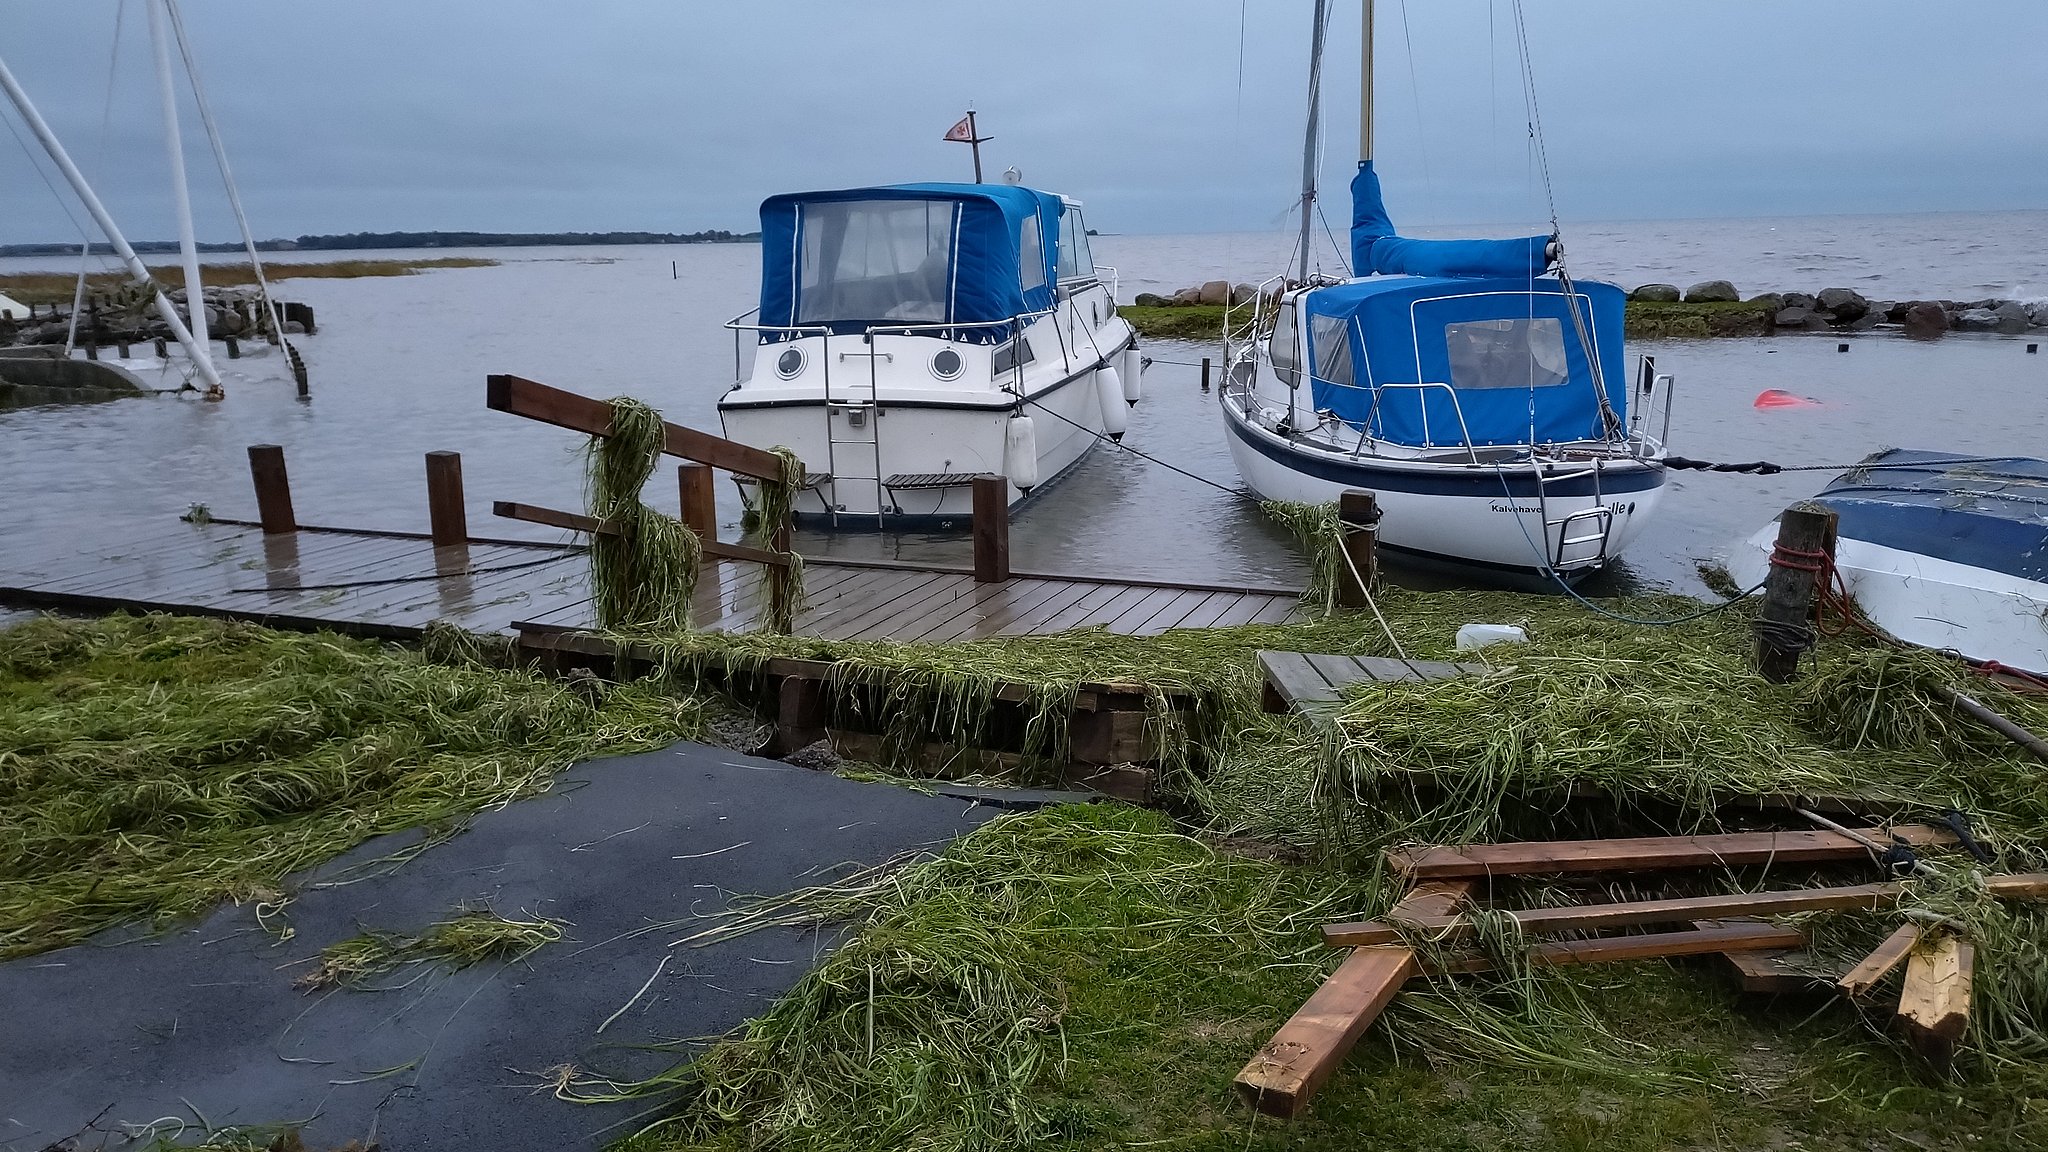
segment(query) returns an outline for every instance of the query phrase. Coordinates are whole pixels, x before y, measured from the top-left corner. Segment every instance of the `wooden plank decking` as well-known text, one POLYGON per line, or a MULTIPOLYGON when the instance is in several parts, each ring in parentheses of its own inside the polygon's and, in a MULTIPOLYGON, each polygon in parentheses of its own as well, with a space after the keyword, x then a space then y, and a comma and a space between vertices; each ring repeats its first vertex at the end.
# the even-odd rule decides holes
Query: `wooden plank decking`
POLYGON ((1264 701, 1267 712, 1295 710, 1312 711, 1337 705, 1346 686, 1367 682, 1407 682, 1440 679, 1495 670, 1482 664, 1458 664, 1432 661, 1315 654, 1262 650, 1256 655, 1265 679, 1264 701))
MULTIPOLYGON (((91 611, 150 610, 251 619, 289 627, 329 627, 361 634, 406 637, 441 619, 480 633, 577 630, 595 627, 581 545, 479 540, 437 548, 426 535, 309 527, 268 536, 253 524, 217 520, 204 525, 178 524, 107 547, 81 546, 68 539, 9 549, 0 558, 0 604, 91 611)), ((980 583, 967 571, 814 559, 805 565, 806 607, 794 621, 797 633, 830 638, 934 643, 992 636, 1035 635, 1096 626, 1120 634, 1153 635, 1175 628, 1286 621, 1294 616, 1298 598, 1283 591, 1021 574, 1000 583, 980 583)), ((754 631, 764 606, 758 564, 706 562, 693 603, 693 626, 714 631, 754 631)))

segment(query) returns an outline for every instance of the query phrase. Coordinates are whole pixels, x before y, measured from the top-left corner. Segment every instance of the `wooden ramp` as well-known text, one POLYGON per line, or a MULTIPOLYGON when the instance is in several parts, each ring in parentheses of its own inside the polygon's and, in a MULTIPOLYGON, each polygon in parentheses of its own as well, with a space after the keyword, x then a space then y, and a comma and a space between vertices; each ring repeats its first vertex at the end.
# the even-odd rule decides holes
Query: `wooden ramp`
MULTIPOLYGON (((284 627, 328 628, 365 635, 410 637, 438 619, 481 633, 584 630, 595 626, 586 580, 587 560, 582 546, 486 539, 438 547, 425 535, 302 526, 294 531, 268 534, 249 522, 177 525, 109 547, 82 547, 69 540, 10 547, 0 562, 0 604, 85 611, 158 611, 249 619, 284 627)), ((1093 626, 1128 635, 1154 635, 1168 629, 1285 622, 1297 611, 1297 596, 1281 590, 1019 574, 999 583, 977 582, 970 571, 820 560, 805 564, 806 608, 795 618, 796 633, 824 638, 939 643, 993 636, 1039 635, 1093 626)), ((693 605, 693 625, 713 631, 755 631, 765 606, 758 565, 707 561, 693 605)))
POLYGON ((1495 671, 1488 665, 1261 650, 1257 656, 1264 679, 1264 707, 1267 712, 1314 711, 1337 705, 1346 686, 1368 682, 1413 682, 1495 671))

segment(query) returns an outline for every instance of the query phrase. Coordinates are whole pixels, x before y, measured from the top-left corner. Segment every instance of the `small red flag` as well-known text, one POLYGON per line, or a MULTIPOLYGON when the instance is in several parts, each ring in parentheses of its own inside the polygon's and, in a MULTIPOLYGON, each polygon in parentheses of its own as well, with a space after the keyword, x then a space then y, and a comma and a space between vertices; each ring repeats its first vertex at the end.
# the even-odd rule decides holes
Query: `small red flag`
POLYGON ((943 138, 944 141, 955 142, 973 142, 973 132, 970 118, 963 117, 947 131, 943 138))

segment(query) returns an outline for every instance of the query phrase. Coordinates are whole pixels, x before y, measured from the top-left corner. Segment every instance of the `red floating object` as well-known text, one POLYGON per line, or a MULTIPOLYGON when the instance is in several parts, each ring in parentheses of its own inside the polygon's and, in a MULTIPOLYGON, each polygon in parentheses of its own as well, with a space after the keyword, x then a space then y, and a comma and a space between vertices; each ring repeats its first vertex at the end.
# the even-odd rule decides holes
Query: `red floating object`
POLYGON ((1811 398, 1801 397, 1779 389, 1767 389, 1760 393, 1754 401, 1754 407, 1758 409, 1820 407, 1820 402, 1811 398))

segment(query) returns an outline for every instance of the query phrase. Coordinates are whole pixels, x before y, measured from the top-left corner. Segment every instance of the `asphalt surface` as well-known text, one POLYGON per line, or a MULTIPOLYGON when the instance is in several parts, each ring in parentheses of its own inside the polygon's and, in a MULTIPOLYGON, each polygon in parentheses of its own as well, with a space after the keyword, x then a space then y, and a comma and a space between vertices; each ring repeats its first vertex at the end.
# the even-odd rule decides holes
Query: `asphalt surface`
POLYGON ((549 793, 479 817, 466 832, 397 863, 392 854, 420 841, 413 832, 374 840, 295 881, 287 941, 257 924, 254 906, 229 907, 159 936, 115 929, 83 945, 0 964, 0 1151, 117 1147, 141 1127, 190 1139, 209 1126, 297 1124, 312 1147, 378 1141, 386 1152, 476 1147, 502 1152, 596 1148, 636 1128, 646 1106, 565 1104, 540 1086, 562 1064, 620 1075, 648 1075, 680 1058, 631 1046, 720 1035, 755 1014, 799 979, 831 940, 813 931, 771 929, 700 949, 671 946, 703 924, 692 919, 725 908, 733 897, 789 892, 849 863, 876 863, 908 850, 939 847, 997 814, 995 807, 831 775, 695 744, 573 767, 549 793), (293 987, 323 947, 368 929, 413 933, 465 906, 566 921, 565 938, 516 963, 403 971, 363 989, 307 993, 293 987))

